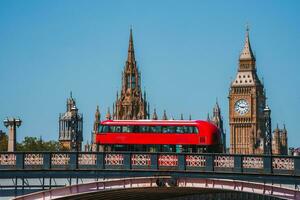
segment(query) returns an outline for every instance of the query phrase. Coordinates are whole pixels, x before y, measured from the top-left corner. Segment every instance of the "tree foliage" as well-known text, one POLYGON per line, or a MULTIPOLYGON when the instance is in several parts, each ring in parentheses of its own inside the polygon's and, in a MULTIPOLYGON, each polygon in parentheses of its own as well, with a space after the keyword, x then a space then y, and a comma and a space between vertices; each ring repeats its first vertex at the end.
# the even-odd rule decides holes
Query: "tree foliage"
POLYGON ((7 151, 8 145, 8 136, 6 134, 2 133, 1 135, 0 133, 0 152, 3 151, 7 151))
POLYGON ((42 138, 32 137, 25 137, 23 141, 21 143, 17 143, 16 149, 18 150, 16 151, 59 151, 60 149, 60 147, 59 142, 51 140, 52 141, 43 141, 42 138))

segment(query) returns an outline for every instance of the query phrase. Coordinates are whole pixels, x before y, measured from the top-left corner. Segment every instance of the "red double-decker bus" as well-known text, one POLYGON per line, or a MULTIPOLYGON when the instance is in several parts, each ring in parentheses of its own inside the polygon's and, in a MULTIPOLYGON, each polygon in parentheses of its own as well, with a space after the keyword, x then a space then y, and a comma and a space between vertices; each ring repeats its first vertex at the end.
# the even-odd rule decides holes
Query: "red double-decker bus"
POLYGON ((219 129, 211 123, 205 121, 195 120, 119 120, 108 120, 103 122, 102 121, 96 136, 96 141, 99 146, 99 151, 137 151, 160 152, 221 152, 221 138, 219 129))

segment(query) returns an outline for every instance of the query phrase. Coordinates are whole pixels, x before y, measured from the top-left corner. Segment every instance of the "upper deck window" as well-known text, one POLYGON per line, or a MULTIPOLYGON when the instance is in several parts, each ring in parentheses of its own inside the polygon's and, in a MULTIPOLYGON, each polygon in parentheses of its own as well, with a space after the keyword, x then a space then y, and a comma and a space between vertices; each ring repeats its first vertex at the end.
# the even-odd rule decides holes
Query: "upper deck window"
POLYGON ((133 126, 122 126, 122 132, 124 133, 128 133, 133 132, 133 126))
POLYGON ((122 132, 122 126, 111 126, 110 129, 111 127, 111 132, 120 133, 122 132))
POLYGON ((100 126, 100 127, 99 130, 100 128, 99 132, 103 133, 112 132, 110 130, 110 126, 104 125, 105 126, 100 126))

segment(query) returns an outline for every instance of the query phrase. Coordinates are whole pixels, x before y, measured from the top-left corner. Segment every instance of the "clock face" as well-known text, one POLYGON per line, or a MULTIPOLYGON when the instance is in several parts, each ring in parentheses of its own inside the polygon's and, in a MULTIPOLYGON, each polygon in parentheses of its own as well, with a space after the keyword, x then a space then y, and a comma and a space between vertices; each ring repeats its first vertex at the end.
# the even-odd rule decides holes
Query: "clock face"
POLYGON ((245 99, 241 99, 237 101, 236 102, 234 108, 236 112, 240 114, 240 115, 244 115, 244 114, 248 113, 249 109, 249 105, 247 101, 245 99))

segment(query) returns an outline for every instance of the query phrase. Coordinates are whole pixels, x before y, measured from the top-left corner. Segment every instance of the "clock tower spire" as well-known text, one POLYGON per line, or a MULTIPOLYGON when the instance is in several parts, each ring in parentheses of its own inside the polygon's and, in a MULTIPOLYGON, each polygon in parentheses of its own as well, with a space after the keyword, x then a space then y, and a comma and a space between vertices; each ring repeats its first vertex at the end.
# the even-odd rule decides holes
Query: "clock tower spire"
POLYGON ((229 113, 230 135, 230 153, 247 154, 251 153, 258 154, 264 153, 264 149, 260 148, 264 139, 265 127, 263 111, 266 99, 263 85, 257 76, 256 67, 256 60, 251 47, 249 33, 249 29, 247 26, 246 33, 245 42, 239 58, 239 62, 238 71, 236 77, 231 84, 229 94, 229 113))

